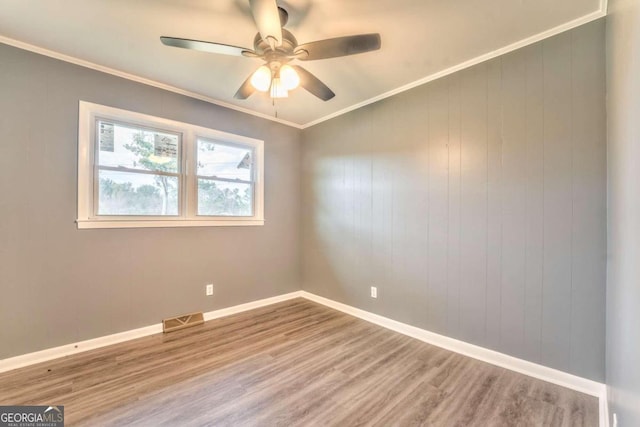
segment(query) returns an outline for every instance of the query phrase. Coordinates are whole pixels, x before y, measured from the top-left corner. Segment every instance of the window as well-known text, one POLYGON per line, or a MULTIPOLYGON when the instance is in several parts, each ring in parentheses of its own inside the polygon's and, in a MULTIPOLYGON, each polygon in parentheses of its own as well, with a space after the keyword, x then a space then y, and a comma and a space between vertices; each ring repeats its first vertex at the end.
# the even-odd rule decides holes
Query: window
POLYGON ((181 226, 263 225, 263 142, 258 140, 183 123, 80 101, 79 130, 78 207, 78 228, 174 227, 181 226))
POLYGON ((253 213, 253 204, 254 184, 252 178, 252 161, 254 154, 251 148, 244 146, 236 146, 204 139, 197 139, 198 215, 221 216, 232 216, 251 217, 253 213))
POLYGON ((97 204, 95 211, 98 216, 179 216, 179 204, 182 164, 180 160, 181 156, 182 135, 98 118, 96 124, 98 129, 95 153, 97 175, 94 179, 95 204, 97 204))

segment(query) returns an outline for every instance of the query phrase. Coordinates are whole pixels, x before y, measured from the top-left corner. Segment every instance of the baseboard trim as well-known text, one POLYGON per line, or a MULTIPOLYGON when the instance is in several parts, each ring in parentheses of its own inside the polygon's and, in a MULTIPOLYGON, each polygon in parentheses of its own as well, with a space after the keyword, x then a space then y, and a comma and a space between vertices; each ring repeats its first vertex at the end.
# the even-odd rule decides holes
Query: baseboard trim
MULTIPOLYGON (((205 322, 211 320, 243 312, 300 297, 323 305, 424 342, 482 361, 599 398, 600 427, 609 427, 607 392, 606 385, 551 368, 451 338, 400 322, 304 291, 297 291, 204 313, 205 322)), ((154 325, 74 343, 0 360, 0 373, 99 348, 151 335, 162 333, 162 325, 159 323, 154 325)))
POLYGON ((302 297, 304 291, 295 291, 290 293, 284 294, 277 296, 254 301, 230 307, 204 313, 204 320, 207 321, 247 311, 258 308, 293 299, 302 297))
MULTIPOLYGON (((162 324, 158 323, 153 325, 109 335, 30 353, 0 360, 0 373, 75 354, 131 340, 156 334, 162 333, 162 324)), ((257 308, 300 297, 302 296, 302 291, 297 291, 285 294, 208 312, 204 313, 204 317, 205 321, 211 320, 239 313, 257 308)))
POLYGON ((312 301, 364 320, 427 343, 497 366, 580 392, 599 398, 600 427, 608 427, 608 417, 606 413, 606 385, 601 383, 564 372, 468 343, 438 334, 394 320, 323 297, 308 292, 302 291, 302 297, 312 301))
POLYGON ((0 360, 0 373, 40 363, 59 358, 115 344, 159 333, 162 333, 162 324, 157 324, 109 335, 52 348, 0 360))

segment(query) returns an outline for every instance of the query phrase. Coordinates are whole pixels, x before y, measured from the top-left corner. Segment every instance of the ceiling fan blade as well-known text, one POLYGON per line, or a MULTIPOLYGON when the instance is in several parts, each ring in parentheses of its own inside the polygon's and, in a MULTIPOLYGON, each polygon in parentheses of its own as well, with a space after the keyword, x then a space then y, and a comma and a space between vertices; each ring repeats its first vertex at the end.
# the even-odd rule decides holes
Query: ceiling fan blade
POLYGON ((162 36, 160 38, 162 43, 167 46, 177 47, 182 48, 201 51, 218 54, 237 56, 254 56, 255 52, 250 49, 218 43, 171 37, 162 36))
POLYGON ((379 34, 375 33, 373 34, 366 34, 341 37, 306 43, 298 46, 295 51, 297 59, 302 60, 315 60, 332 58, 357 54, 377 50, 381 48, 381 39, 379 34))
POLYGON ((255 89, 251 83, 251 79, 253 75, 253 72, 244 82, 237 91, 234 96, 234 98, 243 100, 246 99, 254 93, 256 89, 255 89))
POLYGON ((307 90, 312 94, 324 101, 327 101, 333 98, 335 94, 332 90, 316 77, 305 69, 299 66, 295 65, 291 65, 295 70, 300 78, 300 86, 307 90))
POLYGON ((272 48, 282 44, 282 30, 279 11, 275 0, 250 0, 250 5, 253 17, 260 34, 263 40, 270 44, 272 48))

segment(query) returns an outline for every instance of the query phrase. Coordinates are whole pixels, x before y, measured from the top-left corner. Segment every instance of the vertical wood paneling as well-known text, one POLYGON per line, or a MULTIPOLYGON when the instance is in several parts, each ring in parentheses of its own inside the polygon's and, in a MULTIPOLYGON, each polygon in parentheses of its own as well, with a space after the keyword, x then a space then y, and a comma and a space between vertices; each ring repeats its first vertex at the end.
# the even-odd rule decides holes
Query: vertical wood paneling
POLYGON ((353 263, 352 272, 356 286, 352 291, 357 293, 359 299, 366 295, 367 290, 372 281, 370 265, 371 249, 371 160, 369 153, 371 141, 365 133, 367 122, 362 115, 358 115, 352 126, 352 133, 348 135, 353 146, 355 155, 351 157, 353 176, 351 182, 351 190, 353 201, 353 218, 351 226, 352 236, 353 263))
MULTIPOLYGON (((357 239, 357 233, 355 229, 355 202, 356 195, 354 190, 355 184, 355 168, 356 156, 345 156, 343 159, 343 172, 342 193, 344 197, 343 202, 343 208, 341 224, 341 228, 347 232, 342 233, 342 244, 344 249, 343 268, 344 276, 347 281, 360 284, 358 277, 357 260, 358 256, 356 251, 357 239)), ((356 129, 356 126, 350 126, 338 136, 340 142, 344 144, 349 143, 355 143, 355 152, 359 151, 356 129)), ((358 288, 351 288, 346 290, 349 295, 349 299, 356 299, 358 288)))
POLYGON ((461 141, 460 131, 461 117, 460 111, 461 107, 460 100, 460 82, 459 73, 446 79, 448 84, 449 106, 449 136, 448 147, 449 151, 448 186, 448 223, 447 284, 448 299, 447 308, 447 323, 448 333, 454 336, 459 336, 459 312, 461 273, 461 259, 460 255, 461 241, 461 141))
POLYGON ((541 143, 544 137, 544 92, 543 51, 542 44, 537 44, 523 49, 527 56, 526 75, 526 132, 524 136, 526 147, 526 164, 522 167, 526 172, 526 245, 525 280, 525 317, 524 344, 523 353, 531 360, 537 362, 541 361, 542 309, 544 232, 543 228, 544 208, 544 144, 541 143))
MULTIPOLYGON (((381 301, 387 300, 394 301, 394 280, 390 274, 393 252, 393 189, 394 185, 392 165, 393 158, 391 145, 393 141, 393 134, 390 121, 392 114, 388 114, 383 105, 373 104, 371 120, 372 124, 371 137, 377 142, 372 149, 372 209, 373 229, 372 242, 373 248, 372 267, 374 280, 372 285, 378 287, 380 299, 369 301, 371 306, 383 311, 386 307, 379 307, 381 301), (381 128, 378 123, 385 123, 381 128)), ((393 310, 393 306, 385 309, 393 310)))
POLYGON ((498 58, 487 63, 488 72, 487 79, 487 187, 487 239, 486 243, 487 255, 487 278, 485 327, 486 345, 491 348, 500 348, 501 296, 502 230, 502 220, 501 216, 502 206, 502 121, 502 58, 498 58))
POLYGON ((428 240, 428 250, 427 257, 429 264, 429 298, 427 302, 427 325, 429 329, 439 333, 447 332, 447 265, 449 220, 448 211, 448 177, 449 155, 448 151, 449 123, 448 81, 441 80, 429 85, 428 111, 429 119, 429 162, 428 197, 429 203, 428 240))
POLYGON ((410 297, 412 291, 405 265, 409 254, 407 246, 409 239, 409 216, 411 212, 411 198, 415 196, 417 192, 412 183, 413 171, 408 167, 410 148, 410 137, 407 133, 407 129, 403 124, 402 96, 389 100, 391 105, 386 118, 392 133, 389 139, 389 151, 384 155, 390 163, 391 178, 393 182, 391 199, 392 203, 391 221, 392 231, 392 255, 390 269, 390 279, 385 285, 385 290, 389 304, 385 304, 384 313, 391 314, 397 319, 415 324, 420 321, 424 305, 415 305, 415 299, 410 297))
POLYGON ((461 72, 461 131, 462 181, 461 186, 462 200, 465 207, 461 215, 461 257, 462 261, 460 299, 460 325, 462 338, 473 343, 485 342, 485 318, 487 282, 487 173, 487 65, 483 64, 461 72))
POLYGON ((501 243, 502 251, 501 280, 502 285, 501 314, 501 346, 512 355, 524 356, 525 291, 526 235, 526 200, 527 194, 526 169, 522 166, 527 164, 526 145, 527 103, 527 51, 519 51, 503 58, 503 123, 502 208, 501 212, 502 224, 501 243))
POLYGON ((425 289, 428 267, 426 260, 415 254, 426 254, 429 221, 423 220, 429 215, 428 190, 429 143, 427 129, 429 116, 426 104, 418 96, 407 99, 401 96, 396 98, 397 103, 393 109, 394 127, 391 150, 394 154, 392 160, 394 187, 393 219, 394 235, 393 278, 392 289, 388 289, 389 296, 395 303, 388 306, 393 313, 393 317, 414 324, 426 326, 425 300, 429 294, 425 289), (425 132, 414 132, 423 127, 425 132), (415 183, 426 183, 421 187, 415 183))
MULTIPOLYGON (((410 240, 409 250, 407 254, 407 269, 411 277, 411 292, 409 298, 413 300, 421 321, 417 324, 427 326, 427 315, 424 302, 429 300, 428 281, 429 265, 426 258, 414 254, 428 254, 429 222, 424 219, 429 218, 430 206, 428 188, 430 177, 429 178, 430 145, 428 138, 430 126, 430 116, 427 104, 422 96, 405 98, 405 105, 409 105, 409 111, 400 110, 404 115, 402 122, 406 137, 411 143, 408 149, 410 154, 406 164, 408 170, 412 171, 411 182, 412 197, 413 203, 408 223, 408 232, 410 240), (416 185, 416 183, 424 183, 424 185, 416 185)), ((428 88, 424 87, 424 97, 428 88)))
POLYGON ((509 354, 597 380, 603 377, 605 240, 605 170, 603 36, 603 23, 594 23, 420 87, 304 131, 305 166, 320 172, 304 173, 306 200, 316 211, 304 218, 305 282, 314 283, 313 291, 411 324, 509 354), (379 286, 378 300, 368 297, 371 284, 379 286))
POLYGON ((572 272, 572 217, 573 213, 572 196, 572 96, 571 91, 572 59, 571 33, 565 33, 549 41, 543 41, 544 59, 544 243, 543 309, 542 338, 543 344, 542 359, 543 363, 558 367, 563 370, 568 370, 570 365, 571 302, 572 272))
POLYGON ((606 156, 606 147, 600 142, 606 138, 605 107, 605 68, 601 61, 605 51, 603 39, 597 37, 605 23, 579 28, 572 35, 572 54, 573 68, 572 85, 573 119, 573 222, 572 238, 573 242, 572 274, 573 278, 572 298, 571 367, 578 371, 593 371, 601 369, 604 364, 604 343, 593 343, 592 335, 604 335, 605 317, 605 308, 601 303, 605 298, 605 289, 601 286, 606 279, 606 272, 600 267, 606 258, 606 231, 601 225, 606 219, 606 166, 602 161, 606 156), (593 357, 585 358, 584 353, 591 353, 593 357), (581 215, 582 212, 592 212, 592 215, 581 215))
POLYGON ((360 133, 361 137, 368 147, 364 154, 367 171, 364 171, 363 179, 367 179, 367 196, 364 200, 363 213, 367 220, 363 233, 368 233, 366 237, 367 269, 366 276, 368 280, 361 290, 364 294, 360 301, 365 301, 367 309, 372 309, 372 304, 376 303, 369 297, 370 293, 370 286, 380 286, 379 276, 380 268, 376 265, 375 226, 376 226, 374 208, 375 193, 374 166, 375 156, 373 156, 373 152, 376 142, 374 125, 372 112, 375 106, 368 106, 360 112, 361 121, 360 133))

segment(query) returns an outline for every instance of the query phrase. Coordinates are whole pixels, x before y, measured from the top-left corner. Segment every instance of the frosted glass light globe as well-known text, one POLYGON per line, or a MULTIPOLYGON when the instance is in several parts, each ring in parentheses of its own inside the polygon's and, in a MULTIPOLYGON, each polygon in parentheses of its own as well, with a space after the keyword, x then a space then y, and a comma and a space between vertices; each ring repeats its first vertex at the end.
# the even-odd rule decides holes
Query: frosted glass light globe
POLYGON ((280 77, 282 84, 286 90, 292 90, 296 88, 300 83, 300 79, 297 73, 294 68, 289 65, 285 64, 280 69, 280 77))
POLYGON ((252 76, 250 81, 252 85, 255 89, 259 91, 264 92, 268 91, 271 84, 271 71, 267 66, 263 65, 256 70, 252 76))

